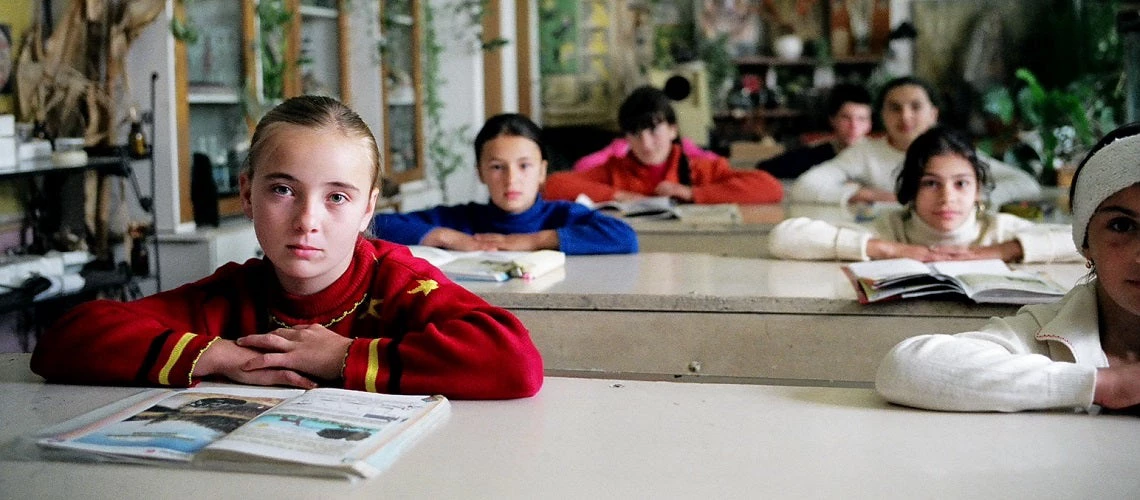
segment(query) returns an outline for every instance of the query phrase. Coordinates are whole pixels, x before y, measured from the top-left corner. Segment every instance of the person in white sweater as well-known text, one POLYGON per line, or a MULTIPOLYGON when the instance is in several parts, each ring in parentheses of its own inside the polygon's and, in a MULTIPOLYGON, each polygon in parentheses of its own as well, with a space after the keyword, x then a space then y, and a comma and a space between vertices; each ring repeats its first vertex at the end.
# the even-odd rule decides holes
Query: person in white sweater
POLYGON ((897 178, 895 196, 905 206, 886 210, 877 217, 873 229, 860 226, 835 224, 803 217, 788 219, 775 226, 769 236, 769 252, 776 258, 804 260, 866 260, 907 257, 925 261, 998 258, 1008 262, 1031 263, 1084 260, 1071 241, 1070 226, 1059 224, 1037 224, 1010 214, 987 212, 983 202, 989 183, 988 165, 979 158, 966 136, 938 125, 917 137, 907 151, 902 170, 897 178))
MULTIPOLYGON (((895 201, 894 181, 904 160, 905 152, 914 139, 938 123, 938 108, 933 100, 935 95, 928 83, 910 76, 893 79, 880 90, 879 109, 886 131, 885 138, 869 138, 840 152, 837 156, 810 169, 798 177, 790 190, 789 199, 794 202, 845 205, 849 203, 895 201)), ((1019 169, 983 155, 993 177, 994 187, 989 199, 996 207, 1011 201, 1038 200, 1041 196, 1041 187, 1031 175, 1019 169)))
POLYGON ((1015 411, 1048 409, 1119 410, 1130 413, 1140 410, 1140 122, 1117 128, 1098 143, 1079 166, 1071 188, 1073 212, 1072 240, 1086 258, 1091 277, 1074 288, 1059 303, 1024 306, 1015 316, 991 319, 981 330, 950 335, 923 335, 906 339, 893 348, 878 367, 875 389, 889 402, 921 408, 950 411, 1015 411))

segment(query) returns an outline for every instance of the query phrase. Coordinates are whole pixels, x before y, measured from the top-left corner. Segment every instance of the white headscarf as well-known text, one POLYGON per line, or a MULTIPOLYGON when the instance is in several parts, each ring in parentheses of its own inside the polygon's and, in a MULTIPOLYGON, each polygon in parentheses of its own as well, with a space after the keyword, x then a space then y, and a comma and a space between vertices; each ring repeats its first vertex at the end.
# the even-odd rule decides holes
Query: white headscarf
POLYGON ((1078 169, 1073 181, 1073 192, 1071 199, 1073 220, 1072 225, 1073 240, 1077 248, 1083 254, 1088 225, 1093 214, 1105 199, 1122 190, 1140 182, 1140 122, 1120 127, 1103 138, 1091 152, 1078 169))

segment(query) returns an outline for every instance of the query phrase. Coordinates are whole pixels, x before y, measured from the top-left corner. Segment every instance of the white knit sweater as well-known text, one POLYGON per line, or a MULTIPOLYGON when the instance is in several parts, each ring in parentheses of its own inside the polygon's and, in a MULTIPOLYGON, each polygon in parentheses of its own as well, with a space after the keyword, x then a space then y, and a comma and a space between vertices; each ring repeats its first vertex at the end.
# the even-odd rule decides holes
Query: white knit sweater
POLYGON ((1090 409, 1093 405, 1097 369, 1109 365, 1100 343, 1095 285, 1089 283, 1076 286, 1058 303, 1024 306, 1015 316, 991 319, 981 330, 950 335, 922 335, 906 339, 892 349, 879 366, 876 377, 876 389, 887 401, 920 408, 951 411, 1015 411, 1045 409, 1090 409))
POLYGON ((769 252, 776 258, 804 260, 868 260, 867 245, 872 238, 924 246, 988 246, 1014 240, 1021 242, 1024 263, 1040 263, 1084 260, 1073 244, 1070 225, 1039 224, 1005 213, 984 213, 980 220, 972 213, 968 220, 952 232, 944 233, 931 227, 916 216, 910 215, 907 209, 900 207, 877 216, 873 230, 860 226, 836 224, 802 217, 785 220, 775 226, 769 235, 769 252))
MULTIPOLYGON (((789 194, 791 201, 803 203, 846 204, 851 197, 862 185, 893 192, 896 185, 896 180, 905 158, 905 153, 889 145, 886 138, 874 138, 864 140, 840 152, 835 158, 811 168, 796 180, 789 194)), ((1021 170, 979 153, 980 157, 988 164, 995 189, 988 195, 988 202, 993 206, 999 206, 1010 201, 1037 200, 1041 198, 1041 187, 1032 176, 1021 170)))

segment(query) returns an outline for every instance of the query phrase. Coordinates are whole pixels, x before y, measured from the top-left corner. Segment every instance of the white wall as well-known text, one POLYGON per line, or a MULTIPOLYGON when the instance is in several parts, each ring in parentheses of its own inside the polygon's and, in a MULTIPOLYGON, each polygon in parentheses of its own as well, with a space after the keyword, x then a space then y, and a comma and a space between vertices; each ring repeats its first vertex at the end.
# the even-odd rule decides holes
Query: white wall
POLYGON ((500 1, 499 24, 499 31, 501 35, 508 43, 498 49, 502 59, 501 72, 503 107, 503 112, 517 112, 519 108, 518 96, 519 96, 516 27, 516 21, 517 17, 514 2, 509 0, 500 1))
MULTIPOLYGON (((455 204, 471 201, 485 201, 487 197, 486 189, 476 178, 474 163, 474 156, 471 145, 474 137, 484 121, 484 88, 482 52, 477 44, 468 20, 447 15, 455 10, 456 0, 429 0, 436 13, 436 31, 439 43, 443 46, 440 95, 445 106, 443 121, 449 132, 462 134, 454 143, 470 168, 461 168, 447 179, 448 203, 455 204)), ((427 208, 443 202, 433 171, 433 166, 428 162, 425 182, 405 186, 402 190, 404 198, 401 208, 406 211, 427 208)))
POLYGON ((381 140, 384 136, 381 100, 382 87, 380 61, 377 43, 379 39, 378 2, 351 2, 352 9, 349 19, 349 69, 350 94, 347 104, 356 111, 370 128, 377 139, 381 140))
MULTIPOLYGON (((177 147, 175 132, 178 126, 175 115, 174 40, 169 31, 173 0, 167 0, 165 9, 156 20, 146 27, 131 46, 126 60, 127 68, 127 79, 132 90, 131 99, 139 104, 140 110, 149 110, 149 88, 152 73, 157 73, 156 90, 155 120, 153 134, 148 128, 147 132, 155 155, 156 180, 155 204, 157 215, 157 227, 160 232, 184 231, 193 228, 193 224, 186 225, 179 222, 180 202, 179 196, 177 147)), ((135 167, 140 176, 143 191, 149 195, 149 173, 144 171, 145 162, 135 162, 135 167)), ((126 133, 125 128, 121 133, 124 138, 126 133)))

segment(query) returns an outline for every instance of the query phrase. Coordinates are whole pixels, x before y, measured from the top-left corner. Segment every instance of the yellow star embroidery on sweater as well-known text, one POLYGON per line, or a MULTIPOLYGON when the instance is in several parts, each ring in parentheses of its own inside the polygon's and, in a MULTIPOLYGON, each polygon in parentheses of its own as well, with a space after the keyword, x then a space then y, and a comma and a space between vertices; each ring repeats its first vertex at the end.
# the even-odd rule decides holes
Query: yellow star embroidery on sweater
POLYGON ((372 316, 379 319, 381 317, 378 309, 383 303, 383 299, 371 299, 366 309, 359 314, 357 318, 362 318, 368 316, 372 316))
POLYGON ((438 283, 434 280, 428 279, 426 280, 416 280, 419 284, 417 287, 407 292, 409 294, 413 294, 417 293, 422 292, 425 297, 429 295, 433 291, 439 288, 438 283))

